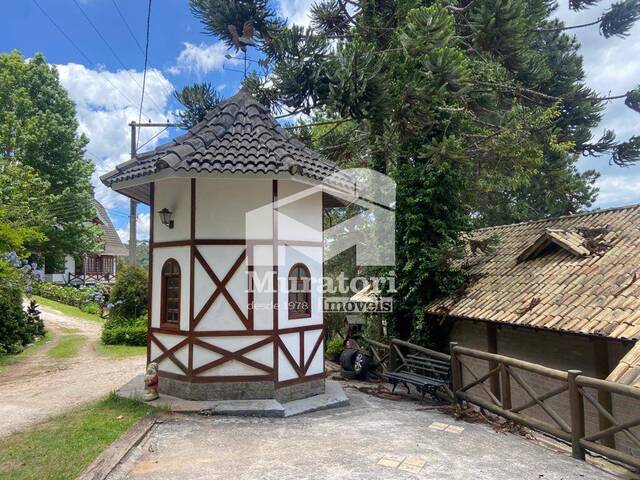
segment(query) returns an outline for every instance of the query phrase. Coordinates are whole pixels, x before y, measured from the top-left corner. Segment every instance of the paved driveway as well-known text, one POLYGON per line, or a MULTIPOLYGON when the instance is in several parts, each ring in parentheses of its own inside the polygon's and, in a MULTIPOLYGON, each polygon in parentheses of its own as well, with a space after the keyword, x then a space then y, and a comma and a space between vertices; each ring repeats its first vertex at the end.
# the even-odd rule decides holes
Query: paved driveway
POLYGON ((108 479, 116 479, 222 479, 245 480, 357 479, 376 480, 399 479, 484 479, 489 480, 512 479, 560 480, 583 479, 611 479, 615 477, 587 464, 547 449, 521 437, 510 434, 498 433, 485 425, 461 422, 434 410, 416 410, 420 406, 413 402, 379 399, 350 388, 346 390, 353 403, 350 407, 285 419, 175 416, 156 427, 108 479))

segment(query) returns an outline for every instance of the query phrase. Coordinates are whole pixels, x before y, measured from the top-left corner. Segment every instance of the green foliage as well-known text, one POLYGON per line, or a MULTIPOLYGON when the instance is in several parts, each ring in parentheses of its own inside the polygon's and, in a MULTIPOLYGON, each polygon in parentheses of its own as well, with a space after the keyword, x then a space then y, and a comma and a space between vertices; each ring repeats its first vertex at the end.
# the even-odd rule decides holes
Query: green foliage
POLYGON ((185 108, 185 110, 179 111, 178 115, 181 120, 181 125, 185 128, 189 129, 204 119, 206 113, 222 101, 220 94, 212 87, 210 83, 197 83, 190 86, 185 86, 182 90, 173 92, 175 97, 185 108))
POLYGON ((88 313, 93 313, 83 309, 89 305, 93 305, 97 308, 96 304, 92 302, 92 296, 94 293, 94 289, 89 287, 76 287, 59 285, 54 283, 43 281, 38 281, 32 283, 32 293, 39 296, 82 309, 88 313))
POLYGON ((61 267, 65 254, 77 255, 94 251, 98 248, 97 228, 86 223, 95 214, 90 180, 93 169, 92 162, 82 157, 88 140, 78 133, 78 123, 75 117, 75 107, 60 83, 55 68, 47 64, 43 56, 38 54, 27 61, 19 52, 0 54, 0 192, 3 196, 3 206, 0 210, 0 248, 43 252, 48 270, 61 267))
POLYGON ((147 317, 143 316, 131 319, 112 315, 104 324, 101 336, 102 343, 106 345, 121 345, 142 346, 146 345, 147 339, 147 317))
POLYGON ((148 298, 148 280, 147 271, 140 267, 124 266, 117 272, 115 281, 110 293, 111 311, 111 315, 116 317, 135 318, 139 316, 146 315, 148 298))
MULTIPOLYGON (((467 275, 456 266, 465 232, 475 227, 573 213, 591 205, 596 195, 596 171, 578 172, 576 165, 581 155, 608 155, 624 165, 639 160, 640 143, 633 138, 626 142, 617 142, 614 132, 607 132, 598 139, 591 136, 601 119, 603 99, 587 87, 577 40, 564 33, 565 25, 554 17, 555 3, 545 0, 480 0, 460 2, 376 1, 357 0, 349 3, 327 0, 314 6, 311 27, 285 26, 258 45, 272 67, 267 81, 251 75, 244 84, 273 111, 305 112, 333 124, 295 129, 301 139, 341 166, 369 167, 391 176, 397 182, 396 235, 396 273, 398 291, 389 323, 390 333, 425 343, 435 340, 432 325, 424 315, 424 306, 438 295, 453 292, 464 282, 467 275)), ((636 18, 637 2, 622 0, 595 22, 606 36, 624 34, 636 18)), ((215 0, 221 12, 229 11, 238 3, 231 0, 215 0)), ((632 109, 639 103, 634 90, 621 96, 632 109)), ((573 9, 593 6, 590 0, 572 0, 573 9)), ((225 40, 223 28, 227 23, 219 22, 220 28, 207 30, 225 40)), ((344 208, 336 217, 349 213, 344 208)))
POLYGON ((605 39, 613 36, 624 37, 628 36, 629 31, 633 25, 640 17, 640 0, 623 0, 618 2, 613 3, 608 11, 601 17, 600 24, 600 30, 605 39))
POLYGON ((55 359, 65 359, 77 357, 82 347, 87 342, 87 337, 82 335, 65 335, 59 338, 58 343, 47 352, 48 356, 55 359))
POLYGON ((22 279, 17 271, 4 260, 0 260, 0 355, 20 353, 25 346, 33 342, 36 337, 43 336, 45 332, 43 323, 34 304, 30 305, 27 313, 23 311, 22 304, 23 294, 22 279))
POLYGON ((50 479, 72 479, 77 477, 90 463, 142 417, 153 412, 154 408, 147 404, 110 395, 99 401, 79 408, 22 432, 0 437, 0 465, 2 465, 2 478, 14 480, 50 479))
POLYGON ((325 352, 328 359, 334 362, 338 360, 344 348, 344 341, 340 336, 335 336, 329 340, 326 344, 326 348, 325 352))
POLYGON ((239 1, 211 0, 190 0, 189 4, 192 12, 203 24, 207 32, 220 38, 229 47, 236 47, 230 26, 233 26, 238 34, 242 33, 247 21, 252 23, 258 41, 269 40, 283 25, 282 20, 277 17, 276 13, 267 0, 243 0, 239 1))

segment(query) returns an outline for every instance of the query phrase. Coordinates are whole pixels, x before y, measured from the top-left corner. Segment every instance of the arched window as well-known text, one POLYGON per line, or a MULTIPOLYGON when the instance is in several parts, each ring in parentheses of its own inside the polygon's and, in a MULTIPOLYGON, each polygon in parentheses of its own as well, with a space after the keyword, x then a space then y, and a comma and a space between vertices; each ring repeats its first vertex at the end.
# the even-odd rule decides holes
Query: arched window
POLYGON ((295 265, 290 269, 289 276, 289 288, 288 301, 289 319, 307 318, 311 316, 311 277, 308 268, 304 265, 299 263, 295 265))
POLYGON ((173 259, 169 259, 164 264, 162 269, 161 292, 162 305, 161 308, 161 327, 178 328, 180 320, 181 279, 180 267, 177 261, 173 259))

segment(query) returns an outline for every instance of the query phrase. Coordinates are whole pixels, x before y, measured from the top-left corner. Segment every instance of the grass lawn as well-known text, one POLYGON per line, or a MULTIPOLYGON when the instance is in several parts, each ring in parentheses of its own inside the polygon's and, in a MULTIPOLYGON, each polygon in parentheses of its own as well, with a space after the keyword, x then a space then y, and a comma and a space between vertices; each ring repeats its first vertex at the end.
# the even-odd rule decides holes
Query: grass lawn
POLYGON ((124 358, 134 356, 140 356, 146 354, 146 346, 139 346, 117 345, 105 345, 101 343, 97 343, 95 347, 96 351, 101 354, 110 358, 124 358))
POLYGON ((37 351, 46 344, 46 342, 52 339, 51 333, 47 332, 44 336, 39 339, 33 344, 18 354, 12 355, 0 355, 0 373, 5 367, 18 363, 37 351))
POLYGON ((7 480, 73 479, 87 467, 94 459, 138 420, 155 410, 151 406, 130 400, 120 399, 113 394, 100 401, 51 420, 27 431, 0 438, 0 478, 7 480))
POLYGON ((80 350, 87 340, 87 337, 82 335, 64 335, 59 338, 59 342, 46 353, 52 358, 58 359, 71 358, 78 356, 80 350))
POLYGON ((103 319, 97 315, 87 313, 78 308, 64 304, 48 299, 34 295, 33 298, 39 305, 57 310, 67 316, 73 317, 98 323, 104 323, 103 319))

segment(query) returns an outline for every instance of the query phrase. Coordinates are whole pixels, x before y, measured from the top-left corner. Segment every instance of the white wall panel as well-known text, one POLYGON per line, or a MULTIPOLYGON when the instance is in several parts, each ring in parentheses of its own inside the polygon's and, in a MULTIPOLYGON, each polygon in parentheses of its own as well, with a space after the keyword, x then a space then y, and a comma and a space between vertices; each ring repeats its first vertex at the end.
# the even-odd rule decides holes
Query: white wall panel
POLYGON ((151 212, 154 231, 154 242, 159 242, 183 240, 188 240, 190 236, 191 212, 191 196, 190 179, 184 178, 173 178, 157 181, 155 184, 154 212, 151 212), (159 216, 157 212, 164 208, 166 208, 174 212, 174 228, 170 229, 162 224, 159 216))
MULTIPOLYGON (((304 333, 305 357, 305 364, 306 364, 318 339, 319 336, 323 335, 323 330, 315 330, 313 331, 308 331, 304 333)), ((311 375, 323 372, 323 360, 324 356, 323 341, 321 343, 314 356, 306 375, 311 375)))
POLYGON ((322 193, 305 184, 293 181, 278 181, 278 210, 280 214, 278 218, 278 239, 283 240, 293 240, 316 241, 322 242, 322 193))
POLYGON ((268 375, 265 371, 255 368, 235 360, 231 360, 219 366, 201 373, 200 376, 227 376, 250 375, 268 375))
POLYGON ((222 357, 222 355, 211 351, 197 345, 194 345, 193 350, 194 357, 193 364, 193 368, 198 368, 208 363, 216 360, 222 357))
POLYGON ((285 355, 279 347, 278 352, 278 380, 282 382, 287 380, 299 378, 294 368, 290 363, 285 355))
MULTIPOLYGON (((225 179, 198 179, 196 191, 196 238, 225 239, 241 239, 245 238, 246 225, 245 216, 251 210, 270 205, 272 200, 272 181, 268 179, 225 179)), ((271 238, 272 232, 272 219, 270 215, 252 216, 252 224, 250 228, 254 238, 271 238)))

